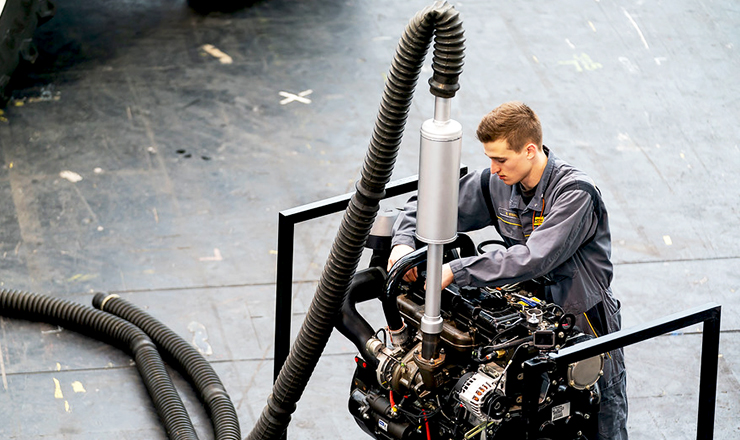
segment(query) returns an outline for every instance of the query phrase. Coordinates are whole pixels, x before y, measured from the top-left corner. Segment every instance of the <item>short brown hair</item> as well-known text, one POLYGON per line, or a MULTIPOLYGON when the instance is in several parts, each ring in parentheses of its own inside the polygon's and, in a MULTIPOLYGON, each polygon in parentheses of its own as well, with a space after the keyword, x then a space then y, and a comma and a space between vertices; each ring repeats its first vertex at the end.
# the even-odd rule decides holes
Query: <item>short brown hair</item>
POLYGON ((483 143, 494 142, 502 139, 507 141, 509 148, 518 153, 529 143, 534 143, 541 151, 542 147, 542 128, 538 117, 533 110, 524 103, 513 101, 502 104, 483 117, 477 129, 476 135, 479 141, 483 143))

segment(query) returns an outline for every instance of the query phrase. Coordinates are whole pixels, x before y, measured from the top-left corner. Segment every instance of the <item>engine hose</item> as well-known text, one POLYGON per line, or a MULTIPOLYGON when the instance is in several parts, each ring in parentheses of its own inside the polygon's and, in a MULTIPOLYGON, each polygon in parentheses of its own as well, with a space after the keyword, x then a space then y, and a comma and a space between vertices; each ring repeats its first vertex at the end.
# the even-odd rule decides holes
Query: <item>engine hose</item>
POLYGON ((106 339, 123 349, 132 353, 138 370, 160 417, 164 425, 169 438, 175 440, 198 440, 190 418, 178 393, 174 386, 154 343, 142 330, 131 323, 107 313, 69 301, 32 293, 4 290, 0 290, 0 314, 52 323, 101 339, 106 339))
MULTIPOLYGON (((385 292, 381 298, 384 314, 390 330, 400 330, 404 324, 396 303, 397 289, 405 274, 410 270, 426 262, 427 258, 427 247, 425 246, 410 253, 399 259, 391 269, 388 275, 385 288, 385 292)), ((444 245, 444 252, 446 253, 451 251, 455 253, 456 258, 475 256, 475 247, 469 236, 465 234, 458 234, 457 238, 452 242, 444 245), (459 248, 460 252, 456 252, 459 248)))
POLYGON ((410 270, 418 266, 427 261, 427 247, 425 246, 405 255, 396 262, 391 269, 388 275, 385 290, 385 296, 388 297, 394 296, 394 292, 405 274, 410 270))
POLYGON ((390 181, 416 84, 432 37, 436 34, 433 61, 433 76, 429 83, 432 95, 451 99, 459 87, 458 78, 462 70, 464 45, 462 25, 458 12, 445 2, 438 2, 416 14, 408 24, 400 40, 389 72, 374 129, 355 193, 351 198, 318 284, 317 290, 302 326, 257 423, 248 436, 250 440, 278 439, 283 435, 299 400, 318 362, 333 329, 334 317, 338 313, 361 256, 381 200, 384 196, 386 184, 390 181))
POLYGON ((377 365, 377 359, 367 350, 366 343, 374 334, 372 327, 356 309, 356 304, 377 298, 385 285, 386 274, 384 269, 377 267, 371 267, 356 273, 346 295, 339 313, 336 318, 335 327, 353 343, 366 361, 377 365))
POLYGON ((110 313, 126 320, 137 326, 147 334, 164 353, 168 361, 174 361, 173 365, 181 371, 186 379, 194 384, 207 411, 211 417, 216 440, 241 440, 241 434, 236 411, 231 400, 218 376, 209 363, 194 347, 162 323, 138 307, 115 295, 108 295, 104 293, 97 293, 93 299, 93 306, 98 309, 110 313))

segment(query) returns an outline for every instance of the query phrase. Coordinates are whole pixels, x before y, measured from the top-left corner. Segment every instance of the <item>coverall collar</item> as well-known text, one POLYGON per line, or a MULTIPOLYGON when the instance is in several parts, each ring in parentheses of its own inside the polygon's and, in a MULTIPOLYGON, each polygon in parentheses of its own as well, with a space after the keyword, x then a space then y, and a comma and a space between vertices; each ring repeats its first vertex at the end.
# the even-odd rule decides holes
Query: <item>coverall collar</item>
POLYGON ((522 201, 522 197, 519 184, 512 185, 512 188, 509 207, 512 209, 523 211, 530 210, 535 211, 539 211, 543 208, 541 207, 545 188, 548 186, 554 167, 555 158, 554 154, 550 154, 549 148, 543 145, 543 150, 548 158, 546 165, 540 180, 537 185, 535 193, 527 206, 523 209, 519 208, 522 201))

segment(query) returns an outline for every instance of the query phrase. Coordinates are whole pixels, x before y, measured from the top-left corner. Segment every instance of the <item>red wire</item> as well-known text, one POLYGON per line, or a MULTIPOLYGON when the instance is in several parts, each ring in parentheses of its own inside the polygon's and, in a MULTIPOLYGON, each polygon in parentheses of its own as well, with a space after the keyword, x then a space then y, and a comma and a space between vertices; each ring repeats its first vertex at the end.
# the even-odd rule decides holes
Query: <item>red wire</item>
POLYGON ((390 392, 389 390, 389 395, 391 408, 392 410, 395 406, 394 400, 393 398, 393 394, 392 389, 390 392))
POLYGON ((423 413, 424 417, 425 415, 425 423, 427 438, 427 440, 431 440, 431 436, 429 427, 428 420, 426 417, 426 414, 424 410, 423 413))

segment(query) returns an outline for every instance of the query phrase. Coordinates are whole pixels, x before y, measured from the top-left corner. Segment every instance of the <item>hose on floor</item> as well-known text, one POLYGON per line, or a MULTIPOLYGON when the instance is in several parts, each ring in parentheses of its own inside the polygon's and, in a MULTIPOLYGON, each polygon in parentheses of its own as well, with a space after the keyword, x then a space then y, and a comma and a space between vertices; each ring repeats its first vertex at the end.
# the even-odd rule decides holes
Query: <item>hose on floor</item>
POLYGON ((93 299, 93 306, 98 309, 113 314, 134 324, 146 333, 164 353, 165 358, 183 373, 184 377, 194 384, 205 407, 211 418, 216 440, 241 440, 241 433, 235 408, 220 379, 206 359, 190 344, 162 323, 138 307, 113 294, 97 293, 93 299))
POLYGON ((414 91, 429 46, 434 36, 433 75, 429 82, 431 94, 443 98, 452 98, 459 88, 458 77, 462 71, 464 44, 462 25, 459 13, 445 2, 438 2, 416 14, 406 27, 397 48, 386 83, 375 126, 355 193, 349 203, 320 279, 317 289, 302 326, 257 423, 248 436, 249 440, 279 439, 286 430, 297 403, 305 389, 331 334, 335 317, 339 311, 356 269, 387 184, 390 180, 401 141, 414 91))
POLYGON ((197 436, 187 411, 165 368, 164 363, 154 343, 142 330, 131 323, 107 313, 69 301, 37 294, 3 289, 0 293, 0 315, 52 323, 111 343, 127 351, 133 355, 137 368, 152 399, 169 438, 175 440, 197 440, 197 436))

